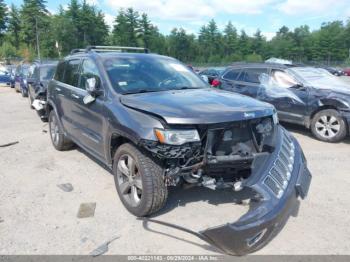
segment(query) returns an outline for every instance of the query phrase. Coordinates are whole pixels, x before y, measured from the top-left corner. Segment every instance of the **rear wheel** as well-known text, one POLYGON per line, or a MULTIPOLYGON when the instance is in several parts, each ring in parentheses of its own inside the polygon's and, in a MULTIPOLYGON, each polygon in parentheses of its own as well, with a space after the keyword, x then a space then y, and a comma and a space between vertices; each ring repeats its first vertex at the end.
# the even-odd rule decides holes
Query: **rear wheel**
POLYGON ((317 138, 322 141, 329 142, 338 142, 342 140, 346 137, 347 133, 347 128, 346 124, 344 120, 338 111, 333 109, 326 109, 328 110, 323 110, 315 114, 312 120, 311 124, 311 128, 313 135, 317 138))
POLYGON ((28 96, 29 104, 31 109, 34 109, 33 104, 32 106, 33 100, 29 92, 28 96))
POLYGON ((144 154, 134 146, 130 144, 122 144, 115 153, 113 169, 115 183, 118 194, 122 202, 128 211, 136 216, 141 217, 149 215, 156 212, 162 208, 166 202, 168 193, 167 188, 164 182, 163 169, 153 160, 144 154))
POLYGON ((55 112, 52 110, 49 115, 49 128, 51 140, 54 147, 59 151, 64 151, 72 148, 74 144, 68 139, 66 137, 61 129, 56 116, 55 112))
POLYGON ((21 88, 21 93, 22 97, 27 97, 28 95, 28 93, 27 92, 22 89, 24 88, 21 88))

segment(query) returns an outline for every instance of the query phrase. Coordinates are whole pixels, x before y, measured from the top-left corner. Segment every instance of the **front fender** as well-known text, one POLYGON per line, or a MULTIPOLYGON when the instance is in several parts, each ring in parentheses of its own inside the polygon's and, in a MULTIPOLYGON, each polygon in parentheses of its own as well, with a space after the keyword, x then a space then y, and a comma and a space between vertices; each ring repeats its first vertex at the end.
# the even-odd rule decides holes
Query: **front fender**
MULTIPOLYGON (((115 106, 115 104, 110 104, 110 106, 107 106, 108 110, 106 110, 107 114, 108 127, 107 130, 107 137, 110 139, 106 139, 106 147, 110 152, 111 141, 114 136, 120 136, 126 138, 131 141, 136 145, 139 144, 140 140, 150 140, 157 141, 154 132, 154 128, 164 128, 160 121, 156 118, 147 114, 138 111, 133 109, 128 108, 122 105, 115 106)), ((108 153, 107 158, 108 163, 110 163, 113 157, 108 153)))
POLYGON ((330 94, 325 98, 323 98, 319 100, 319 105, 322 106, 331 106, 336 108, 340 110, 350 110, 350 106, 348 102, 347 102, 345 98, 342 98, 337 95, 335 98, 334 95, 330 94))

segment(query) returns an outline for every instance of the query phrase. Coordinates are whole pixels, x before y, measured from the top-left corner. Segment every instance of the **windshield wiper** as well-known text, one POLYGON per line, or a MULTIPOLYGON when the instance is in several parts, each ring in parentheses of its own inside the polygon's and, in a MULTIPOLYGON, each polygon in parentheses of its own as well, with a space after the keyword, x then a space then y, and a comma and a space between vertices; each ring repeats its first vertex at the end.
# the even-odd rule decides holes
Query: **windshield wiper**
POLYGON ((202 87, 194 87, 182 86, 184 87, 173 88, 176 90, 182 90, 195 89, 199 89, 202 87))
POLYGON ((122 94, 124 95, 133 94, 145 93, 158 92, 161 90, 150 90, 143 89, 139 90, 130 92, 126 92, 122 94))

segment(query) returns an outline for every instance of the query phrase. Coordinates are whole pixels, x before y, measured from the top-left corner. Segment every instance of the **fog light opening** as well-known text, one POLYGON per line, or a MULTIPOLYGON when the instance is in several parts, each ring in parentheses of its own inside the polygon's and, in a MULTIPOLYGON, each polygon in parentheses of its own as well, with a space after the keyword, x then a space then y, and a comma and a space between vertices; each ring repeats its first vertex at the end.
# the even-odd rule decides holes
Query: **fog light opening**
POLYGON ((268 229, 264 229, 261 231, 253 237, 247 240, 247 245, 250 247, 254 245, 262 239, 262 238, 265 234, 267 230, 268 229))

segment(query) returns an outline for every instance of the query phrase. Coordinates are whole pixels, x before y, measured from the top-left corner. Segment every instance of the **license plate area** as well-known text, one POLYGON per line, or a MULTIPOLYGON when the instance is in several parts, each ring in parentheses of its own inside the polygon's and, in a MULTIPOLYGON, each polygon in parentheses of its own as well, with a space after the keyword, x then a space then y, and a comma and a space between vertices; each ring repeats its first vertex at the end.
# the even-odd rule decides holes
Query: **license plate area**
POLYGON ((305 165, 303 165, 300 170, 298 177, 298 179, 296 185, 296 189, 297 193, 302 199, 306 198, 306 197, 308 193, 312 177, 311 174, 305 165))

